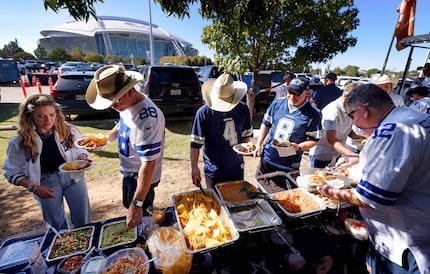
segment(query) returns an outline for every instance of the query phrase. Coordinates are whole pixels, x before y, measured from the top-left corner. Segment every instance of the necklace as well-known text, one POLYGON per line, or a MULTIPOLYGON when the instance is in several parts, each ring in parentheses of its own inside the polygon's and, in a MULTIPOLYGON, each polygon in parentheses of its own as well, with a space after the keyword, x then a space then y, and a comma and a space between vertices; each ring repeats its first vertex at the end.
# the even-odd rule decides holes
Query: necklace
POLYGON ((42 138, 47 138, 51 136, 53 132, 53 129, 51 129, 51 131, 47 133, 41 133, 36 130, 37 134, 42 138))

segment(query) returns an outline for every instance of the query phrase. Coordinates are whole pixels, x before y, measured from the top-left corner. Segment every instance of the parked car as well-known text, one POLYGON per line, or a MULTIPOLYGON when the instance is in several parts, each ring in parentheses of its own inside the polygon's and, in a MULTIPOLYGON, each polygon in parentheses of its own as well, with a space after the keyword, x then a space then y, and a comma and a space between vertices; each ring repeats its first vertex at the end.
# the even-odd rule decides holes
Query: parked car
MULTIPOLYGON (((254 75, 254 80, 257 92, 255 99, 255 112, 259 112, 266 109, 271 103, 276 96, 276 91, 279 89, 283 82, 283 75, 280 71, 274 70, 262 70, 264 71, 259 71, 258 75, 254 75)), ((244 82, 247 83, 249 90, 251 88, 252 72, 247 72, 244 76, 244 82)))
POLYGON ((198 78, 201 84, 202 84, 208 80, 213 79, 215 80, 219 76, 224 72, 215 65, 207 65, 205 66, 200 67, 199 71, 197 72, 198 78))
POLYGON ((164 65, 153 65, 147 66, 143 69, 144 81, 143 92, 149 96, 154 102, 162 110, 165 115, 184 114, 192 115, 202 104, 201 86, 193 68, 188 66, 164 65))
POLYGON ((62 73, 70 71, 90 71, 92 70, 90 65, 88 63, 84 62, 66 62, 59 67, 58 70, 62 73))
POLYGON ((94 71, 72 71, 60 76, 50 93, 50 94, 54 99, 62 108, 65 115, 70 119, 70 115, 75 114, 81 115, 96 114, 107 115, 110 117, 117 117, 118 113, 114 109, 100 110, 96 110, 92 108, 87 104, 85 96, 87 88, 94 76, 94 71))

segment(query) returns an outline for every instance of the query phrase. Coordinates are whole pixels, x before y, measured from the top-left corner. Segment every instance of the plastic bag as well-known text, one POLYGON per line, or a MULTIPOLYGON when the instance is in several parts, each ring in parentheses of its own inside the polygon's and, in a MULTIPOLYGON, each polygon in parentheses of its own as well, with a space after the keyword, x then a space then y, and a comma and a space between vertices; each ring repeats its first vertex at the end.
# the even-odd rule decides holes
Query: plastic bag
POLYGON ((155 268, 159 271, 165 274, 188 273, 191 268, 193 255, 185 252, 182 241, 181 236, 179 231, 173 227, 159 227, 152 232, 147 240, 147 247, 152 257, 159 255, 161 256, 154 261, 155 268))

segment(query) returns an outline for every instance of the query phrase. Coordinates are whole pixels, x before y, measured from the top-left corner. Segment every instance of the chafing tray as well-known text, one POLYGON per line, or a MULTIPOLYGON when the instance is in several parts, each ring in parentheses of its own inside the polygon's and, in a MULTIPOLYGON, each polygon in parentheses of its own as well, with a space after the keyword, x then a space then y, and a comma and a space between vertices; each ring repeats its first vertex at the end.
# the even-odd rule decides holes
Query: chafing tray
POLYGON ((316 196, 301 188, 293 189, 271 194, 271 198, 278 201, 274 203, 276 203, 280 209, 284 212, 286 216, 292 218, 296 218, 300 217, 302 218, 316 215, 320 213, 326 209, 326 206, 324 202, 316 196), (296 202, 303 200, 315 202, 315 208, 311 209, 307 209, 298 211, 290 211, 282 205, 282 203, 279 198, 285 195, 289 197, 288 200, 292 202, 286 204, 296 207, 300 205, 296 202))
POLYGON ((104 250, 119 246, 133 243, 137 238, 137 226, 133 229, 129 230, 126 227, 126 220, 121 220, 115 222, 107 223, 102 226, 99 238, 98 247, 100 250, 104 250), (107 236, 110 242, 111 243, 103 243, 102 240, 106 238, 107 236))
POLYGON ((239 234, 225 207, 221 202, 219 198, 216 194, 214 190, 210 189, 205 189, 205 194, 203 194, 198 190, 187 192, 175 194, 172 196, 173 204, 175 210, 175 214, 183 243, 185 252, 190 254, 206 252, 232 243, 239 238, 239 234), (229 239, 220 245, 203 247, 205 248, 192 249, 189 244, 189 240, 187 238, 184 234, 184 228, 182 224, 181 225, 180 215, 178 212, 178 207, 183 208, 183 205, 179 205, 181 200, 186 199, 188 203, 194 204, 196 200, 192 197, 201 197, 210 201, 213 201, 219 209, 218 215, 222 225, 226 227, 230 233, 229 239))
POLYGON ((265 193, 271 194, 283 191, 290 189, 297 188, 297 185, 295 181, 290 179, 290 176, 285 172, 279 171, 275 171, 277 172, 273 172, 260 175, 256 176, 255 178, 257 182, 259 188, 263 192, 267 192, 265 193))
POLYGON ((257 199, 233 204, 227 207, 231 218, 236 227, 239 232, 260 232, 260 231, 272 229, 276 226, 282 224, 282 220, 280 218, 273 209, 268 202, 262 199, 257 199))
POLYGON ((60 256, 52 254, 50 254, 54 252, 54 246, 57 239, 59 239, 58 235, 55 236, 52 241, 47 254, 46 259, 47 262, 56 261, 63 258, 78 254, 85 253, 89 251, 92 245, 93 235, 94 235, 95 227, 93 226, 87 226, 69 230, 60 232, 60 234, 64 239, 68 235, 74 234, 77 235, 83 235, 80 233, 87 232, 84 236, 78 236, 79 241, 83 246, 79 247, 74 246, 72 250, 65 252, 65 254, 60 256))
POLYGON ((222 201, 226 206, 232 205, 232 204, 244 202, 252 200, 248 195, 247 190, 253 192, 258 191, 257 187, 244 180, 239 181, 233 181, 229 182, 219 183, 215 185, 216 190, 222 201))

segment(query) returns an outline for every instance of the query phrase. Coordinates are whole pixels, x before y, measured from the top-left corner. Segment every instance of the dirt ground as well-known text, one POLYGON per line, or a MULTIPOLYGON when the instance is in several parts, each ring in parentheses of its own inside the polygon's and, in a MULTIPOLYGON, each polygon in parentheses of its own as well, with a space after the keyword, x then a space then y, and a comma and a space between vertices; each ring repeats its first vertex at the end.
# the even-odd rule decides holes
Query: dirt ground
MULTIPOLYGON (((44 229, 44 224, 40 208, 35 200, 28 191, 23 188, 18 191, 7 191, 0 195, 0 241, 8 237, 17 234, 44 229)), ((122 204, 121 175, 118 171, 117 177, 113 178, 101 178, 91 181, 87 181, 87 186, 89 194, 92 213, 92 220, 93 222, 127 215, 126 210, 122 204)), ((197 189, 191 182, 190 169, 190 161, 179 161, 164 159, 163 164, 162 179, 159 185, 156 189, 155 204, 166 207, 172 205, 172 196, 176 193, 185 192, 197 189)), ((250 182, 254 182, 254 175, 260 158, 255 159, 251 156, 245 156, 245 179, 250 182)), ((203 162, 199 166, 203 169, 203 162)))

